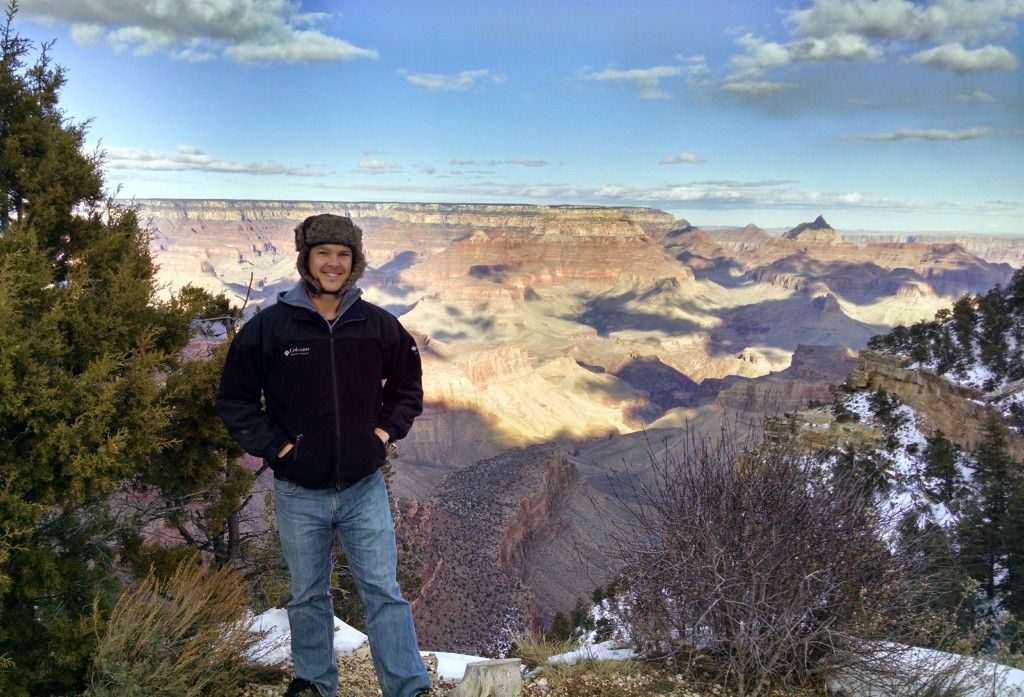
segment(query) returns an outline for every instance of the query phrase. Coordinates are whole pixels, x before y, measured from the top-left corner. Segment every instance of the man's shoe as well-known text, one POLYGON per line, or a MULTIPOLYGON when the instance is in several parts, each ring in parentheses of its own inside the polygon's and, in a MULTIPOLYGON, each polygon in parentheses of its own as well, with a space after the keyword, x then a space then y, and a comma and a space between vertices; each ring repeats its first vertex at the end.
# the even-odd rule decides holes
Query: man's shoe
POLYGON ((320 693, 313 683, 304 679, 298 678, 294 678, 290 683, 283 697, 320 697, 320 693))

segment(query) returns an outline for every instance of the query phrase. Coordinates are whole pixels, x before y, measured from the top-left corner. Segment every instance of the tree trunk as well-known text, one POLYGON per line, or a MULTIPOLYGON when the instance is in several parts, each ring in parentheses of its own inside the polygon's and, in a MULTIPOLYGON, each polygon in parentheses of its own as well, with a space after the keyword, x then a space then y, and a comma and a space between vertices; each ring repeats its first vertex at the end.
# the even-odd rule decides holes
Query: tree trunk
POLYGON ((520 671, 521 661, 517 659, 500 659, 471 663, 467 665, 464 678, 455 688, 448 693, 448 697, 519 697, 522 693, 522 676, 520 671))

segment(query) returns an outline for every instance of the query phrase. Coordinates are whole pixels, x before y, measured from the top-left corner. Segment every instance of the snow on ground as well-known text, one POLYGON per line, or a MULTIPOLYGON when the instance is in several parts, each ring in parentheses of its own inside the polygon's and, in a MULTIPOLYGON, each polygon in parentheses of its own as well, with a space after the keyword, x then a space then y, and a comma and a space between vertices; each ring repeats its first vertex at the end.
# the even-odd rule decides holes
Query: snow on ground
MULTIPOLYGON (((1024 671, 977 658, 967 658, 948 653, 925 649, 916 649, 907 659, 906 671, 917 676, 913 681, 914 694, 932 694, 927 681, 938 673, 950 674, 945 683, 950 694, 957 694, 963 697, 1024 697, 1024 671)), ((886 686, 883 681, 874 681, 869 685, 861 679, 841 676, 830 683, 830 687, 842 694, 851 697, 891 697, 898 694, 911 694, 911 686, 907 684, 886 686)), ((938 694, 946 694, 940 689, 938 694)))
MULTIPOLYGON (((1024 671, 978 659, 962 659, 953 655, 920 649, 919 654, 922 665, 941 668, 961 660, 965 661, 965 670, 969 670, 980 686, 963 697, 1024 697, 1024 671)), ((290 635, 286 609, 271 609, 253 618, 250 626, 255 630, 269 632, 261 645, 261 662, 268 665, 290 660, 290 635)), ((551 657, 549 664, 571 664, 581 660, 626 660, 636 655, 631 649, 621 648, 621 643, 616 641, 586 643, 571 652, 551 657)), ((438 658, 437 675, 450 680, 462 680, 468 664, 488 659, 462 654, 422 651, 423 656, 434 655, 438 658)), ((351 654, 364 647, 367 636, 335 617, 335 650, 342 654, 351 654)), ((885 691, 848 683, 843 685, 843 694, 853 697, 888 697, 885 691)))
MULTIPOLYGON (((256 652, 260 662, 269 665, 289 661, 291 657, 289 624, 286 609, 271 609, 254 618, 249 626, 256 631, 265 631, 269 633, 256 652)), ((480 657, 444 652, 421 652, 422 656, 433 655, 438 659, 437 673, 439 677, 451 680, 461 680, 469 663, 487 660, 480 657)), ((367 643, 366 635, 335 617, 335 651, 344 655, 353 654, 367 643)))

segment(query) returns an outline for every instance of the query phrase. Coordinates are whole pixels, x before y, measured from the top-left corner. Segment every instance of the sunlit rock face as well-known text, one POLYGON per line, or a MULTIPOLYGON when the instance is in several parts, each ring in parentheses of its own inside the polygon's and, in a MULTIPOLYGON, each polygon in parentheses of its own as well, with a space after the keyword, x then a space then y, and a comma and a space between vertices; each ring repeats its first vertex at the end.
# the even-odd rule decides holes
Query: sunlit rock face
POLYGON ((821 217, 774 235, 753 224, 736 230, 701 229, 653 208, 347 202, 146 200, 135 202, 150 232, 160 280, 169 292, 191 283, 228 296, 250 312, 296 282, 293 228, 305 217, 324 212, 351 216, 363 229, 369 268, 361 283, 366 297, 399 316, 421 344, 427 402, 423 416, 403 446, 408 467, 399 469, 395 486, 407 493, 425 497, 444 474, 517 446, 553 441, 576 443, 634 433, 677 409, 736 409, 759 413, 769 392, 788 408, 805 396, 818 395, 839 377, 788 370, 799 358, 800 345, 856 351, 892 326, 928 318, 966 292, 982 292, 1010 277, 1010 265, 989 263, 955 241, 930 244, 914 240, 848 239, 821 217))

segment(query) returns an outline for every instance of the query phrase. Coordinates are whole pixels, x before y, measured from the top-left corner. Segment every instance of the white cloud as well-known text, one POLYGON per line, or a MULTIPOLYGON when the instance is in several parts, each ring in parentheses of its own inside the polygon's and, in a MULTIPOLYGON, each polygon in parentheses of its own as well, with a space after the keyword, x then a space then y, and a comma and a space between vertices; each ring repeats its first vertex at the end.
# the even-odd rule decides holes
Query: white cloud
POLYGON ((323 13, 301 13, 299 3, 286 0, 78 0, 20 0, 19 9, 25 16, 70 23, 72 39, 83 44, 95 44, 102 41, 116 51, 130 51, 138 55, 164 53, 176 59, 199 61, 221 56, 244 63, 269 61, 302 62, 331 62, 361 58, 377 59, 376 50, 357 47, 346 41, 328 35, 317 29, 330 16, 323 13))
POLYGON ((695 75, 700 73, 703 65, 699 56, 688 69, 678 66, 659 66, 648 68, 624 70, 607 69, 600 72, 594 72, 588 68, 581 69, 578 73, 582 79, 590 81, 617 81, 632 82, 639 91, 641 97, 645 99, 668 99, 672 96, 660 89, 660 80, 667 78, 678 77, 688 73, 695 75))
POLYGON ((305 30, 299 31, 291 30, 286 32, 280 32, 268 42, 262 37, 254 40, 236 44, 227 48, 224 54, 242 63, 274 62, 301 63, 331 62, 356 58, 364 58, 377 59, 377 51, 358 48, 346 41, 325 35, 317 31, 305 30))
POLYGON ((450 160, 450 164, 457 166, 464 166, 475 165, 476 163, 475 158, 454 158, 450 160))
POLYGON ((810 7, 789 13, 787 19, 798 36, 823 38, 843 34, 855 34, 871 40, 899 39, 914 42, 959 41, 972 43, 996 36, 1005 36, 1013 31, 1014 22, 1024 17, 1024 5, 1018 0, 934 0, 916 3, 909 0, 815 0, 810 7))
POLYGON ((865 61, 877 61, 883 59, 883 51, 876 46, 871 45, 865 37, 853 34, 836 34, 831 36, 822 38, 812 37, 804 39, 792 45, 789 50, 794 60, 805 61, 822 61, 841 60, 854 62, 865 61))
POLYGON ((841 136, 839 140, 847 140, 877 142, 892 142, 906 140, 923 140, 928 141, 951 142, 982 138, 997 135, 993 129, 981 127, 956 130, 934 129, 899 129, 895 131, 861 135, 841 136))
POLYGON ((747 51, 746 55, 738 55, 733 57, 730 63, 736 70, 735 76, 761 76, 765 70, 785 65, 791 61, 791 54, 788 48, 774 42, 767 42, 749 33, 736 39, 734 43, 747 51))
POLYGON ((104 29, 100 24, 85 23, 80 24, 76 24, 71 27, 71 36, 73 41, 81 45, 90 46, 97 44, 102 40, 104 33, 104 29))
POLYGON ((825 38, 837 33, 859 35, 874 39, 896 38, 904 33, 914 24, 917 8, 908 0, 816 0, 808 8, 791 12, 787 18, 799 36, 825 38))
POLYGON ((916 53, 909 58, 913 62, 960 73, 1017 69, 1018 62, 1014 54, 1004 47, 990 44, 977 49, 967 49, 960 42, 942 45, 916 53))
POLYGON ((743 52, 732 57, 728 65, 733 70, 723 83, 721 89, 755 97, 770 96, 778 91, 766 77, 767 72, 803 62, 843 61, 851 62, 884 61, 890 56, 905 57, 910 50, 917 51, 905 60, 959 73, 1017 69, 1017 57, 1007 47, 993 43, 977 46, 979 42, 1010 37, 1017 31, 1017 24, 1024 16, 1024 0, 925 0, 921 2, 906 0, 812 0, 809 6, 788 12, 784 19, 790 35, 788 41, 774 42, 748 33, 735 40, 743 52))
POLYGON ((486 69, 460 71, 461 73, 450 75, 423 73, 411 73, 401 69, 399 73, 405 75, 407 82, 425 89, 435 91, 465 91, 474 87, 479 81, 488 79, 494 84, 503 84, 506 80, 506 76, 502 74, 492 74, 486 69))
POLYGON ((695 164, 705 162, 696 155, 688 152, 684 152, 679 154, 664 158, 660 160, 660 164, 695 164))
POLYGON ((241 163, 215 159, 204 151, 194 146, 181 145, 175 151, 170 153, 132 148, 104 148, 104 164, 112 170, 151 171, 194 171, 258 175, 323 176, 322 172, 282 165, 274 162, 255 162, 241 163))

